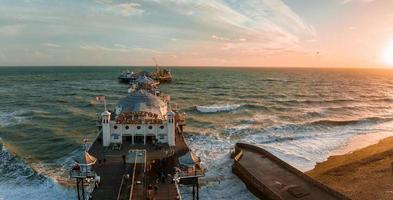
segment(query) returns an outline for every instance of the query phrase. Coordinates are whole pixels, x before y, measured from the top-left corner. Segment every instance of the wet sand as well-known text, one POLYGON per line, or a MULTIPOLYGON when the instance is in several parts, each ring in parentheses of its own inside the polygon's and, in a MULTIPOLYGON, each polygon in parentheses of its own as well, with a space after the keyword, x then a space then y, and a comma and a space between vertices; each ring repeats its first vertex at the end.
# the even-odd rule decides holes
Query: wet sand
POLYGON ((393 136, 382 140, 378 143, 355 151, 347 154, 334 156, 329 157, 327 161, 317 164, 315 168, 307 173, 310 176, 338 191, 355 200, 376 199, 393 199, 393 175, 392 171, 393 153, 393 136))

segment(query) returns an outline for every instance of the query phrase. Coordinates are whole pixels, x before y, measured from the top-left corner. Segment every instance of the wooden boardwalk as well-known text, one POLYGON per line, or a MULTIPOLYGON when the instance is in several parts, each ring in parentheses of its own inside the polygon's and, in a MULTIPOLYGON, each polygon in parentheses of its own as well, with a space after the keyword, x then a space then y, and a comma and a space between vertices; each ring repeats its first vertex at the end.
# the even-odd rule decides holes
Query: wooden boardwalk
POLYGON ((286 200, 325 200, 348 199, 348 198, 309 177, 263 149, 249 144, 237 143, 234 158, 233 172, 241 178, 251 192, 252 192, 258 197, 263 199, 286 200))
POLYGON ((101 178, 100 186, 93 191, 92 196, 92 200, 117 200, 118 195, 123 199, 129 199, 130 193, 130 188, 133 188, 132 195, 132 199, 147 199, 147 186, 155 186, 154 197, 157 200, 176 200, 179 195, 177 191, 176 186, 172 178, 176 172, 174 168, 178 163, 178 158, 190 151, 181 132, 177 131, 176 136, 176 146, 172 148, 168 146, 134 145, 129 142, 125 141, 118 150, 114 150, 102 147, 102 135, 100 134, 89 149, 88 153, 99 160, 93 165, 93 169, 101 178), (121 186, 123 177, 127 173, 131 178, 133 174, 133 164, 126 164, 122 158, 132 149, 146 150, 146 161, 145 165, 147 168, 146 174, 138 169, 135 174, 135 181, 133 184, 131 179, 124 179, 122 183, 126 185, 121 186))
POLYGON ((103 199, 112 200, 110 199, 116 200, 120 186, 123 174, 124 174, 125 166, 123 163, 121 156, 107 156, 106 159, 107 159, 105 164, 102 164, 94 166, 94 169, 96 173, 100 175, 101 181, 99 188, 99 189, 94 190, 92 197, 94 199, 103 199))

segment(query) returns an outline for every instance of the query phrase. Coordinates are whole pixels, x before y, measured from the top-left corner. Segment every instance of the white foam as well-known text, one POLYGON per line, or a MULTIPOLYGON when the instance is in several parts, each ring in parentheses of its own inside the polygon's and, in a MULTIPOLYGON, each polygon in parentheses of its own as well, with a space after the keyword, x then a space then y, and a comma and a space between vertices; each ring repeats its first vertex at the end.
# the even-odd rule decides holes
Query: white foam
POLYGON ((0 126, 2 127, 6 127, 13 126, 19 124, 25 123, 29 118, 30 117, 22 116, 20 116, 28 112, 22 110, 18 110, 20 111, 6 112, 1 112, 0 110, 0 126))
MULTIPOLYGON (((230 152, 234 144, 233 142, 225 139, 220 139, 214 136, 200 135, 196 135, 189 138, 188 139, 191 148, 200 158, 201 156, 202 165, 207 167, 206 179, 217 180, 208 182, 207 184, 200 188, 200 199, 206 199, 208 200, 223 199, 235 200, 258 199, 249 192, 243 182, 231 172, 232 161, 230 158, 230 152)), ((191 193, 191 189, 183 186, 182 191, 182 196, 188 197, 191 193)))
MULTIPOLYGON (((241 180, 231 173, 232 161, 229 156, 231 150, 236 142, 244 142, 256 144, 269 151, 281 159, 302 171, 307 171, 313 168, 317 162, 321 162, 325 160, 336 150, 346 146, 350 142, 359 137, 363 141, 366 137, 367 144, 362 143, 361 147, 376 143, 380 139, 390 136, 393 129, 393 123, 386 123, 373 126, 374 127, 360 125, 348 127, 335 127, 324 130, 309 128, 299 130, 291 126, 280 125, 281 128, 266 128, 253 129, 248 125, 238 125, 226 127, 227 131, 234 132, 233 134, 242 134, 241 140, 231 140, 225 135, 221 135, 213 129, 208 129, 208 133, 201 135, 194 135, 187 138, 190 147, 197 155, 201 157, 202 164, 207 167, 206 179, 213 180, 209 182, 200 189, 200 199, 257 199, 247 189, 241 180), (248 134, 243 134, 244 130, 248 134)), ((181 191, 183 196, 189 196, 191 192, 191 188, 183 187, 181 191)))
MULTIPOLYGON (((0 164, 0 171, 2 178, 0 178, 0 200, 13 200, 36 199, 54 199, 65 200, 76 199, 76 195, 74 189, 66 188, 61 185, 56 183, 50 178, 45 177, 35 173, 27 164, 18 158, 8 152, 4 146, 2 147, 0 158, 2 161, 0 164)), ((0 139, 0 143, 2 143, 1 138, 0 139)))
POLYGON ((239 104, 224 104, 222 105, 216 104, 208 106, 196 106, 196 110, 203 113, 211 113, 222 112, 226 112, 238 109, 239 108, 243 105, 239 104))
POLYGON ((368 133, 363 135, 357 135, 351 138, 347 141, 345 145, 331 152, 330 155, 341 155, 355 151, 377 143, 385 138, 393 136, 393 132, 390 130, 382 130, 380 129, 375 132, 368 133))
POLYGON ((331 127, 324 129, 315 129, 311 127, 308 127, 304 129, 298 129, 291 126, 286 127, 282 126, 278 128, 255 130, 254 134, 249 134, 240 140, 244 141, 244 142, 256 144, 269 151, 281 159, 287 162, 302 171, 312 170, 317 163, 325 161, 331 155, 343 154, 378 142, 379 140, 392 135, 393 126, 393 122, 387 122, 373 125, 365 124, 367 125, 359 124, 348 127, 331 127))
POLYGON ((51 163, 46 163, 42 162, 36 163, 32 163, 31 166, 34 170, 35 172, 51 179, 53 182, 58 183, 65 186, 74 185, 74 182, 70 182, 73 181, 69 179, 69 177, 68 173, 70 168, 75 162, 75 160, 79 160, 80 155, 82 155, 82 149, 78 148, 67 155, 51 163))
POLYGON ((72 189, 68 189, 56 184, 49 180, 44 180, 46 181, 29 183, 27 182, 24 184, 9 184, 11 183, 4 184, 0 184, 0 200, 16 200, 37 199, 52 199, 65 200, 76 199, 75 193, 72 189))

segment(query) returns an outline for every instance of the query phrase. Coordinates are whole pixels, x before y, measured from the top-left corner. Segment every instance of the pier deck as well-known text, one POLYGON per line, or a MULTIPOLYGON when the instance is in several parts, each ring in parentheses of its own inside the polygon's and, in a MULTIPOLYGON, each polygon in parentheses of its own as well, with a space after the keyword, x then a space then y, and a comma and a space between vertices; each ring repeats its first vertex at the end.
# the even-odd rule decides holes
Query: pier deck
POLYGON ((241 178, 251 192, 259 198, 279 200, 283 199, 288 200, 310 200, 319 199, 323 200, 344 199, 348 199, 348 198, 309 177, 263 149, 249 144, 236 143, 235 160, 233 167, 233 172, 241 178))
POLYGON ((123 200, 125 196, 129 196, 130 190, 120 190, 122 182, 123 176, 128 173, 132 178, 133 164, 124 163, 123 156, 126 156, 129 151, 134 149, 142 150, 146 150, 146 162, 145 164, 149 171, 145 173, 137 173, 135 181, 141 181, 141 183, 132 183, 131 178, 129 180, 125 180, 123 184, 127 184, 134 185, 133 190, 133 199, 146 199, 147 192, 146 187, 147 185, 157 185, 157 191, 153 198, 163 200, 176 199, 178 195, 175 184, 170 177, 166 177, 169 173, 172 177, 175 172, 174 167, 177 163, 177 158, 185 154, 190 151, 184 139, 183 135, 178 132, 176 134, 176 146, 171 148, 168 145, 164 146, 134 145, 130 142, 126 141, 121 145, 120 149, 114 150, 110 148, 103 147, 101 138, 102 134, 98 136, 89 149, 89 154, 97 158, 98 162, 93 167, 94 170, 101 178, 100 186, 92 192, 92 200, 116 200, 119 195, 123 200), (162 171, 165 176, 165 180, 160 179, 159 183, 156 184, 156 180, 160 178, 159 171, 162 171))

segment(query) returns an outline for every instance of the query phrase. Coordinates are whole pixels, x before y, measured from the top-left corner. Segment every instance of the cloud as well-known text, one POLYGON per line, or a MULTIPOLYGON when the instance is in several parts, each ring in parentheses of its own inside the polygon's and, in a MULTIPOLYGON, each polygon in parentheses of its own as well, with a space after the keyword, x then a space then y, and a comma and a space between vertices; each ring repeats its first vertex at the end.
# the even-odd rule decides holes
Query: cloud
POLYGON ((158 6, 174 8, 168 13, 183 13, 183 10, 187 10, 194 9, 194 14, 188 17, 195 27, 190 28, 193 30, 200 30, 199 35, 195 36, 194 42, 190 41, 188 45, 201 47, 205 53, 206 48, 217 51, 213 49, 236 49, 251 53, 254 52, 248 50, 277 48, 297 50, 302 51, 301 42, 308 40, 314 40, 316 36, 316 32, 312 26, 308 24, 282 1, 278 0, 251 0, 245 1, 223 0, 212 0, 208 1, 198 0, 194 1, 182 0, 174 0, 170 1, 156 0, 160 5, 158 6), (209 44, 205 43, 205 35, 210 33, 209 37, 215 41, 209 44))
POLYGON ((215 40, 225 41, 228 40, 227 38, 219 36, 213 35, 210 37, 215 40))
POLYGON ((60 48, 61 46, 57 44, 53 43, 43 43, 42 45, 47 47, 56 48, 60 48))
POLYGON ((131 52, 142 52, 157 53, 161 53, 160 51, 152 49, 139 47, 135 47, 131 48, 125 45, 121 44, 114 44, 112 47, 104 46, 96 44, 80 44, 79 48, 82 50, 92 51, 107 52, 126 52, 124 53, 131 52))
POLYGON ((140 14, 144 12, 145 11, 141 9, 141 5, 140 3, 130 2, 118 3, 113 0, 96 0, 96 2, 102 6, 103 6, 104 10, 114 13, 118 15, 126 17, 137 14, 140 14))
POLYGON ((81 1, 73 0, 64 2, 60 1, 52 1, 46 2, 34 1, 27 7, 23 4, 5 3, 0 9, 0 36, 17 36, 13 41, 0 37, 0 41, 7 55, 18 50, 14 44, 21 40, 26 41, 22 45, 33 49, 40 50, 37 45, 59 49, 56 52, 60 62, 64 54, 78 54, 79 58, 87 61, 98 52, 102 52, 101 60, 113 61, 122 60, 140 60, 134 57, 126 57, 125 53, 139 53, 167 55, 176 55, 178 61, 187 56, 205 61, 225 60, 225 56, 236 59, 237 55, 258 57, 263 54, 275 53, 300 52, 305 52, 304 41, 315 40, 317 34, 313 27, 298 15, 281 0, 249 0, 245 1, 227 0, 111 0, 81 1), (61 44, 68 44, 59 48, 61 44), (46 41, 57 41, 52 43, 46 41))
POLYGON ((377 0, 342 0, 341 4, 342 3, 343 4, 347 4, 353 2, 368 3, 369 3, 377 0))
POLYGON ((141 5, 137 3, 123 3, 119 4, 115 4, 109 7, 109 10, 119 13, 122 16, 127 17, 136 14, 140 14, 144 12, 141 8, 140 10, 141 5))
POLYGON ((113 2, 113 0, 96 0, 97 3, 104 4, 109 4, 113 2))
POLYGON ((15 36, 20 35, 22 26, 17 24, 15 25, 10 25, 0 26, 0 36, 7 37, 11 37, 15 36))

